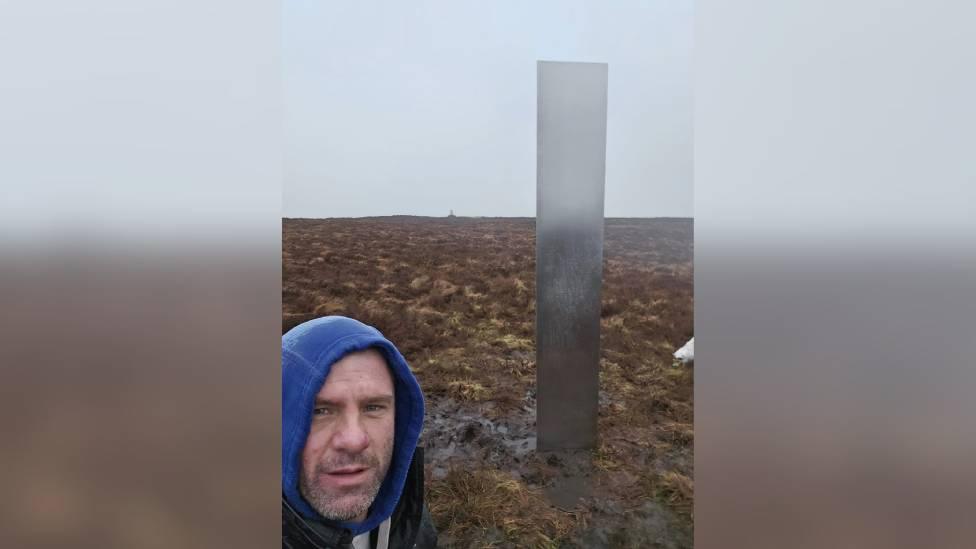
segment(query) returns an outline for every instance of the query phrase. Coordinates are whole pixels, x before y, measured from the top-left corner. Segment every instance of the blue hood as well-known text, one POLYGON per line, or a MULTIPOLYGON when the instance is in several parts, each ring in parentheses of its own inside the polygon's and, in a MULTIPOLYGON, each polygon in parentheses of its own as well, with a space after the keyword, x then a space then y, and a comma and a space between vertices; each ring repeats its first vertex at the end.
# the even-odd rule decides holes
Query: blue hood
POLYGON ((322 517, 301 496, 299 486, 302 464, 301 456, 309 432, 313 403, 333 364, 349 353, 374 348, 383 354, 393 374, 395 391, 395 435, 393 455, 390 467, 365 521, 361 523, 338 523, 340 527, 348 528, 355 535, 372 530, 392 514, 401 495, 409 467, 423 426, 424 404, 422 392, 406 361, 397 348, 376 329, 353 319, 337 316, 328 316, 306 322, 295 327, 282 336, 282 491, 289 504, 305 518, 332 524, 338 524, 322 517))

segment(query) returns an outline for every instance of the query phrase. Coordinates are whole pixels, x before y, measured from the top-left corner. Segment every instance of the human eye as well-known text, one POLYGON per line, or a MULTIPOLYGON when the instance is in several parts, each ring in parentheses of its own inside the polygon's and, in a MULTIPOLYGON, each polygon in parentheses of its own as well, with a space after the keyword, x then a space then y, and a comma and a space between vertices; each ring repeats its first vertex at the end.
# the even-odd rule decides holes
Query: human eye
POLYGON ((313 408, 312 413, 313 418, 325 417, 331 414, 332 410, 328 407, 324 406, 317 406, 313 408))
POLYGON ((387 409, 387 406, 384 404, 371 403, 373 404, 367 404, 364 408, 365 412, 368 413, 377 414, 381 413, 387 409))

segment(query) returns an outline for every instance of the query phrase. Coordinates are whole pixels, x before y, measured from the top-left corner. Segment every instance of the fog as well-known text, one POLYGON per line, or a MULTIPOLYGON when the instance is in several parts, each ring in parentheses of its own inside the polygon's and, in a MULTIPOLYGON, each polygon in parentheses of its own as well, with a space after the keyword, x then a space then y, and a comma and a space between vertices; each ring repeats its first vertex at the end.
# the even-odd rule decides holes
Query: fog
POLYGON ((351 217, 399 214, 445 216, 452 210, 459 216, 534 216, 536 191, 536 61, 541 60, 605 62, 609 65, 608 119, 605 215, 613 217, 692 216, 692 2, 487 2, 329 3, 287 0, 283 8, 283 217, 351 217))

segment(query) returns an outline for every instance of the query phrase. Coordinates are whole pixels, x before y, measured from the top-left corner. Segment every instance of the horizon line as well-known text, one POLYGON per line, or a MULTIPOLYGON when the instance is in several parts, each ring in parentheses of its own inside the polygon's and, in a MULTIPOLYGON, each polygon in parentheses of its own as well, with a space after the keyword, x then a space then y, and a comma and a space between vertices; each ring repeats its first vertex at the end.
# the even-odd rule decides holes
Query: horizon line
MULTIPOLYGON (((346 216, 311 217, 303 216, 296 217, 282 216, 281 219, 358 219, 384 218, 403 217, 419 218, 442 219, 536 219, 538 216, 507 216, 485 215, 472 216, 456 215, 444 215, 440 216, 409 214, 387 214, 385 215, 346 216)), ((604 219, 694 219, 694 216, 604 216, 604 219)))

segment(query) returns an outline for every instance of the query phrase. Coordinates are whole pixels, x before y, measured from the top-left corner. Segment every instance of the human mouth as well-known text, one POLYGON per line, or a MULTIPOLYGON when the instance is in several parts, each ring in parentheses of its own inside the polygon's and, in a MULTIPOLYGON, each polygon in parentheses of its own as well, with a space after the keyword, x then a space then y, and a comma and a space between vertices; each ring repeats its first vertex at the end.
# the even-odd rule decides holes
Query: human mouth
POLYGON ((366 479, 369 468, 360 466, 353 467, 345 467, 328 471, 322 475, 326 483, 337 488, 355 486, 363 483, 366 479))
POLYGON ((366 470, 366 467, 358 466, 354 466, 352 467, 346 467, 334 470, 327 472, 327 474, 334 475, 345 475, 356 474, 366 470))

